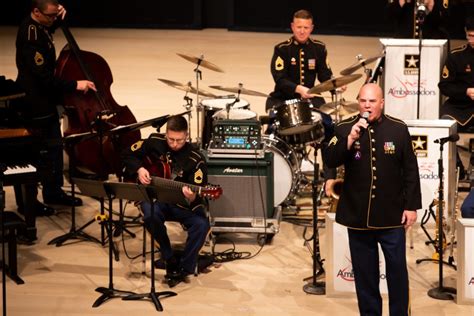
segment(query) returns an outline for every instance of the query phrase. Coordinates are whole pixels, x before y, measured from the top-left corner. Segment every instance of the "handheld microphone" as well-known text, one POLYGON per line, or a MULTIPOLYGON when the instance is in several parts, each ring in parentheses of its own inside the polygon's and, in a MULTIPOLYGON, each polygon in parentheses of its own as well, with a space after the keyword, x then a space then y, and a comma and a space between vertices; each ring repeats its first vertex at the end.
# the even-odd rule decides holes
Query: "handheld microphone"
MULTIPOLYGON (((368 123, 369 123, 368 119, 370 115, 370 112, 366 111, 368 112, 364 112, 361 114, 361 118, 363 119, 368 123)), ((360 127, 359 137, 361 137, 365 131, 367 129, 361 126, 360 127)))
POLYGON ((416 4, 416 19, 420 21, 423 21, 427 14, 427 9, 423 1, 417 1, 416 4))
POLYGON ((447 142, 456 142, 460 139, 459 134, 455 133, 457 134, 453 134, 447 137, 441 138, 434 140, 434 143, 438 143, 443 144, 447 142))

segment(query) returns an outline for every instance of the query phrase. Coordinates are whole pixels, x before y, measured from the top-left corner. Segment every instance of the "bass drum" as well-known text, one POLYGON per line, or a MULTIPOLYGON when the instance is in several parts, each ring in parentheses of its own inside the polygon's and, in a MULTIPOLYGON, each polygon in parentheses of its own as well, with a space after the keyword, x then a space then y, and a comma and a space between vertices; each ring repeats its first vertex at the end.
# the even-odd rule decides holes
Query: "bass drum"
POLYGON ((274 206, 278 206, 286 200, 292 197, 297 184, 299 168, 299 162, 295 153, 291 147, 281 139, 272 135, 262 135, 262 140, 266 152, 273 152, 273 171, 274 183, 273 187, 274 191, 274 206))

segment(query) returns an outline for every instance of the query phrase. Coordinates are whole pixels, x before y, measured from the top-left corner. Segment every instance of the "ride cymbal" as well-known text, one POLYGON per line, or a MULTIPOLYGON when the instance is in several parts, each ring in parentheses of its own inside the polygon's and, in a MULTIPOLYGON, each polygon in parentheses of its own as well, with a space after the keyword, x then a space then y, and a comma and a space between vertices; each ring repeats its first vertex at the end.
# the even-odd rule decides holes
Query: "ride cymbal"
POLYGON ((247 95, 264 97, 268 97, 268 95, 264 93, 253 90, 251 90, 241 87, 225 87, 217 85, 213 85, 215 86, 208 86, 211 88, 223 91, 230 92, 238 94, 243 94, 247 95))
POLYGON ((323 92, 332 90, 350 83, 362 77, 362 74, 353 74, 351 75, 343 76, 335 78, 330 79, 319 84, 309 89, 308 92, 310 94, 317 94, 323 92))
POLYGON ((344 76, 346 75, 350 75, 351 74, 360 68, 364 67, 374 62, 378 59, 384 56, 384 54, 380 54, 382 55, 379 55, 364 59, 362 59, 350 66, 344 69, 339 73, 344 76))
POLYGON ((183 54, 177 53, 177 55, 199 66, 218 72, 224 73, 224 69, 223 71, 221 68, 214 64, 208 61, 204 60, 204 58, 202 55, 200 58, 183 54))
MULTIPOLYGON (((193 87, 190 83, 186 84, 183 84, 175 81, 159 78, 158 79, 158 80, 172 87, 186 92, 195 94, 197 93, 197 89, 193 87)), ((216 95, 200 88, 199 91, 199 95, 215 98, 217 97, 216 95)))
POLYGON ((321 105, 319 109, 320 111, 329 115, 335 114, 338 113, 341 117, 345 117, 351 115, 353 115, 359 112, 359 104, 356 102, 354 102, 343 100, 340 101, 332 102, 321 105))

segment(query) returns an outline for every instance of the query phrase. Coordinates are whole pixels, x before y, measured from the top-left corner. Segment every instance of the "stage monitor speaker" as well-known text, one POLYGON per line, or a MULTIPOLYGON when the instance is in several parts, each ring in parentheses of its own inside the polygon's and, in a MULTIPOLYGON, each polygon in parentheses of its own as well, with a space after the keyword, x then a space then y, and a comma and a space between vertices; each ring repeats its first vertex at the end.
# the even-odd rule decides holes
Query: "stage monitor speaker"
POLYGON ((266 153, 264 157, 260 159, 236 158, 208 158, 208 179, 209 183, 221 185, 223 192, 222 196, 218 199, 209 202, 209 208, 210 216, 214 218, 222 217, 227 218, 272 218, 274 213, 273 174, 273 153, 266 153))

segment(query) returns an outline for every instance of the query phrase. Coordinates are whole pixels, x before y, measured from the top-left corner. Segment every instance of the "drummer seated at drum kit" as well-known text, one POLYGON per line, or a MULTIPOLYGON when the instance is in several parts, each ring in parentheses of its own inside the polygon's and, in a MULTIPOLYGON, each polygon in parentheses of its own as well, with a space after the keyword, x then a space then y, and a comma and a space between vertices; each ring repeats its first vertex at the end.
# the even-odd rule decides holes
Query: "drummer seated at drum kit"
MULTIPOLYGON (((330 116, 317 110, 325 102, 320 94, 311 91, 317 79, 321 82, 326 82, 334 76, 327 62, 327 51, 324 43, 310 38, 314 26, 312 14, 306 10, 300 10, 294 13, 291 28, 293 34, 291 38, 276 45, 271 62, 271 72, 276 85, 266 103, 266 109, 269 113, 269 124, 266 133, 281 136, 293 135, 285 140, 296 145, 322 141, 319 137, 323 134, 328 139, 332 133, 333 123, 330 116), (321 134, 321 126, 324 129, 321 134)), ((328 82, 326 91, 336 93, 335 89, 339 88, 332 82, 328 82)), ((335 178, 335 171, 325 178, 335 178)), ((340 85, 341 91, 345 91, 346 85, 340 85)))

